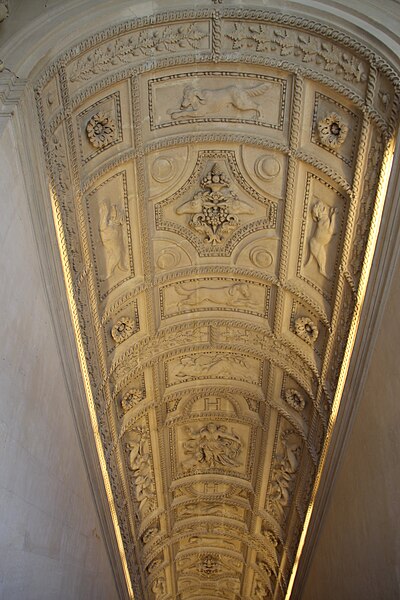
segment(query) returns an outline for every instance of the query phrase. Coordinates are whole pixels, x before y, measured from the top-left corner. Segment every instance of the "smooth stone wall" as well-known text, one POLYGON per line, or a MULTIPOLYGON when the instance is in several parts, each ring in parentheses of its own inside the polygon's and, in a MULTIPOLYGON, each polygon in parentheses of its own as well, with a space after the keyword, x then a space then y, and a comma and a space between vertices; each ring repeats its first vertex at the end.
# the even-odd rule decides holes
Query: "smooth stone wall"
POLYGON ((301 600, 398 600, 400 596, 400 370, 399 362, 400 350, 400 327, 399 310, 400 288, 400 266, 398 263, 369 369, 364 390, 342 462, 339 468, 323 523, 321 533, 316 545, 306 583, 301 600))
POLYGON ((77 436, 58 349, 45 294, 29 209, 10 120, 0 137, 0 300, 1 304, 0 389, 0 600, 115 600, 118 596, 106 551, 77 436))

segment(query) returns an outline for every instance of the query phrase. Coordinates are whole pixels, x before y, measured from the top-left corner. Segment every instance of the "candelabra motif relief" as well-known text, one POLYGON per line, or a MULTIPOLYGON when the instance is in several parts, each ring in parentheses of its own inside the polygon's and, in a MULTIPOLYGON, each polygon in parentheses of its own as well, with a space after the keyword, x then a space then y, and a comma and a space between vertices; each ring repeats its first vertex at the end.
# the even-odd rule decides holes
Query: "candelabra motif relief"
POLYGON ((156 496, 155 491, 155 484, 152 470, 151 457, 150 440, 147 428, 143 425, 137 425, 125 433, 124 440, 129 453, 128 464, 129 468, 134 474, 134 495, 138 503, 142 515, 144 516, 154 508, 156 496))
POLYGON ((229 180, 219 165, 215 163, 209 173, 202 180, 200 184, 202 188, 210 191, 199 192, 189 201, 180 206, 176 210, 177 215, 190 214, 189 225, 199 233, 204 234, 203 241, 213 245, 222 243, 230 233, 234 231, 240 224, 238 216, 244 214, 251 215, 255 212, 248 204, 240 200, 231 190, 225 190, 229 185, 229 180))
POLYGON ((294 485, 295 477, 298 469, 302 447, 302 443, 297 434, 287 429, 281 437, 281 441, 283 453, 276 456, 276 461, 272 471, 268 493, 266 507, 277 519, 279 523, 283 522, 285 517, 285 513, 290 502, 290 498, 294 485))

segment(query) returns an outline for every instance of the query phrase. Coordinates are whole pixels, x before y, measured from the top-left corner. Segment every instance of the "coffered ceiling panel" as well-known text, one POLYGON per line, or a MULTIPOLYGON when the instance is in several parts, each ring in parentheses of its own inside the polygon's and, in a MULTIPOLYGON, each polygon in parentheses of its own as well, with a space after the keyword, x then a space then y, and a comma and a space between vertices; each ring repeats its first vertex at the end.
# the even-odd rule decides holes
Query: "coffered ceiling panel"
POLYGON ((375 236, 381 167, 386 168, 398 118, 399 82, 386 64, 365 47, 329 27, 281 14, 223 8, 216 10, 188 11, 123 23, 82 42, 62 56, 40 76, 35 91, 67 291, 98 449, 130 595, 138 600, 260 600, 285 598, 313 489, 317 489, 323 450, 328 442, 340 397, 337 387, 344 375, 361 301, 369 271, 363 263, 375 236))

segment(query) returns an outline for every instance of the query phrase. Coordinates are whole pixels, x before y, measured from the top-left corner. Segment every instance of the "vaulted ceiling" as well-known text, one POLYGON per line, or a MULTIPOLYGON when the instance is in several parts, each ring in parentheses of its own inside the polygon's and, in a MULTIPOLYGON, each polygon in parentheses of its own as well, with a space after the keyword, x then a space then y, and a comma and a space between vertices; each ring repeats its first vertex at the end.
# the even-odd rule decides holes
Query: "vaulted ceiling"
POLYGON ((389 67, 368 48, 329 27, 282 14, 219 8, 166 13, 113 26, 73 47, 42 74, 34 89, 51 184, 55 222, 90 414, 128 588, 136 600, 249 600, 286 597, 307 512, 318 484, 324 454, 335 419, 367 277, 380 204, 379 185, 381 167, 387 165, 398 118, 399 81, 389 67))

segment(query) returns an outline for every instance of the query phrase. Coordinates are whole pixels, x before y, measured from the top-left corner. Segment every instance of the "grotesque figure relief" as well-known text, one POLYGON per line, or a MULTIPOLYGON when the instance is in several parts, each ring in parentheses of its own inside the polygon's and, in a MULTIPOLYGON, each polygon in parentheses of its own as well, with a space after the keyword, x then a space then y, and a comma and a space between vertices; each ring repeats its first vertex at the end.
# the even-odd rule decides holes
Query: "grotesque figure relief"
POLYGON ((192 200, 186 202, 175 210, 178 215, 185 214, 193 215, 189 221, 189 225, 198 232, 205 235, 204 242, 214 245, 223 243, 227 235, 238 227, 240 223, 237 215, 244 214, 254 214, 254 210, 246 203, 240 200, 233 191, 225 189, 229 187, 229 180, 219 165, 215 163, 209 173, 201 181, 201 187, 208 191, 197 192, 192 200))
POLYGON ((164 577, 162 576, 161 576, 154 580, 154 581, 152 585, 152 592, 155 594, 156 600, 160 600, 162 597, 166 595, 167 591, 166 582, 164 577))
POLYGON ((275 465, 272 472, 269 493, 268 491, 267 507, 275 517, 282 519, 286 508, 289 504, 290 494, 294 484, 294 479, 298 469, 302 445, 299 437, 293 431, 286 431, 282 437, 283 455, 277 456, 275 465))
POLYGON ((99 210, 100 215, 99 228, 100 238, 104 248, 104 272, 103 281, 108 280, 118 269, 125 272, 130 270, 127 254, 127 244, 125 223, 125 219, 122 212, 116 204, 110 205, 105 202, 101 202, 99 210))
POLYGON ((155 485, 153 477, 151 462, 150 443, 148 434, 144 426, 137 426, 128 431, 125 435, 126 446, 129 451, 129 468, 133 471, 135 480, 135 496, 139 504, 140 509, 147 514, 153 507, 155 496, 155 485))
POLYGON ((309 241, 309 257, 305 266, 308 266, 314 258, 321 274, 327 279, 331 279, 331 274, 327 272, 327 247, 335 234, 337 209, 329 206, 319 199, 314 205, 311 212, 313 220, 316 224, 314 232, 309 241))
POLYGON ((227 467, 235 467, 241 464, 237 459, 242 449, 242 443, 238 435, 233 432, 229 433, 226 426, 213 423, 209 423, 197 431, 193 429, 189 428, 187 433, 190 437, 183 445, 185 454, 191 455, 191 458, 187 460, 185 465, 187 469, 200 466, 205 466, 211 468, 220 466, 227 467))
POLYGON ((262 95, 271 87, 271 83, 264 83, 250 88, 243 88, 236 85, 233 85, 218 89, 199 89, 189 83, 184 87, 182 100, 179 110, 170 110, 169 113, 174 120, 181 119, 218 116, 225 116, 226 110, 232 109, 241 113, 245 113, 245 117, 258 118, 261 116, 259 105, 254 99, 262 95))
POLYGON ((182 300, 178 302, 178 308, 193 307, 208 303, 211 304, 238 307, 252 306, 254 304, 251 298, 249 284, 239 282, 228 285, 222 286, 218 288, 213 288, 206 286, 197 285, 189 287, 183 283, 175 284, 174 288, 177 294, 182 296, 182 300))

